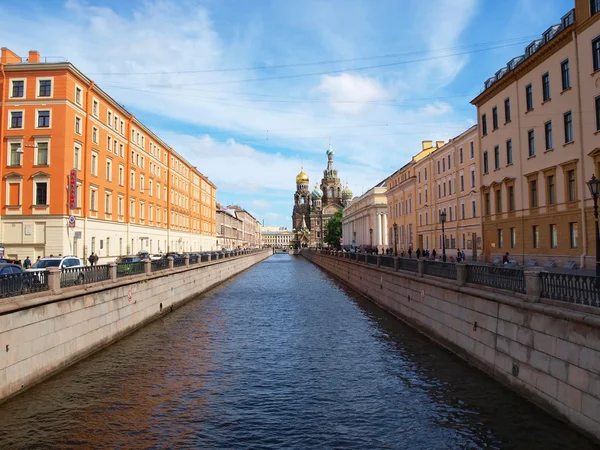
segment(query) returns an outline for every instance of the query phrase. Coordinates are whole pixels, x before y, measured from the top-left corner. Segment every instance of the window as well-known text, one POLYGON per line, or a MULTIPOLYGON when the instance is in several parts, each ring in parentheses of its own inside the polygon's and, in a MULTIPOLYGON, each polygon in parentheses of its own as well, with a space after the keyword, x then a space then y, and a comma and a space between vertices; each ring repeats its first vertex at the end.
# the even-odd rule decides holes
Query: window
POLYGON ((437 162, 437 170, 438 176, 441 172, 441 164, 439 160, 437 162))
POLYGON ((112 197, 111 193, 106 192, 105 195, 105 213, 108 214, 112 214, 112 197))
POLYGON ((475 170, 473 169, 471 169, 471 187, 474 188, 475 186, 475 170))
POLYGON ((81 160, 80 155, 81 157, 81 150, 79 146, 77 144, 74 148, 73 168, 80 170, 81 166, 80 162, 81 160))
POLYGON ((448 182, 448 195, 452 195, 452 183, 450 179, 448 182))
POLYGON ((495 191, 496 201, 496 213, 501 213, 502 211, 502 202, 501 189, 499 189, 495 191))
POLYGON ((486 150, 483 155, 483 162, 484 174, 490 173, 489 172, 488 157, 488 153, 486 150))
POLYGON ((463 202, 461 205, 461 218, 463 221, 466 217, 465 216, 465 205, 463 202))
POLYGON ((79 105, 81 105, 82 101, 82 89, 78 87, 76 87, 75 90, 75 102, 79 105))
POLYGON ((459 164, 463 164, 463 148, 460 148, 459 151, 459 164))
POLYGON ((516 246, 516 230, 513 226, 511 229, 510 227, 510 244, 511 248, 515 248, 516 246))
POLYGON ((497 237, 497 244, 498 248, 502 248, 503 246, 503 231, 502 229, 498 229, 497 232, 498 236, 497 237))
POLYGON ((92 132, 92 142, 96 144, 98 143, 98 129, 95 127, 93 127, 92 132))
POLYGON ((438 184, 438 199, 441 198, 441 186, 442 185, 438 184))
POLYGON ((600 96, 597 96, 595 100, 595 107, 596 119, 596 123, 597 131, 600 131, 600 96))
POLYGON ((48 205, 48 186, 47 182, 35 182, 35 187, 36 191, 35 202, 36 205, 48 205))
POLYGON ((145 179, 143 174, 140 174, 140 192, 142 192, 143 193, 145 189, 145 179))
POLYGON ((123 197, 118 197, 118 214, 119 216, 123 216, 124 212, 123 203, 123 197))
POLYGON ((542 83, 543 101, 545 102, 551 99, 550 86, 549 73, 546 73, 542 75, 542 83))
POLYGON ((477 216, 476 213, 476 201, 474 200, 472 200, 472 217, 476 217, 477 216))
POLYGON ((95 176, 97 176, 98 166, 98 155, 96 152, 92 152, 91 157, 91 174, 95 176))
POLYGON ((576 192, 575 175, 575 171, 570 169, 567 173, 567 187, 568 201, 571 202, 576 201, 576 192))
POLYGON ((112 161, 111 159, 107 159, 106 162, 106 180, 108 181, 112 181, 112 161))
POLYGON ((600 0, 590 0, 590 10, 592 16, 600 11, 600 0))
POLYGON ((445 159, 442 159, 442 171, 445 172, 446 170, 446 168, 445 159))
POLYGON ((507 166, 512 164, 513 163, 512 146, 512 140, 510 139, 509 138, 506 142, 506 157, 507 161, 506 162, 507 166))
POLYGON ((578 247, 578 223, 576 222, 570 222, 569 225, 570 244, 570 248, 574 248, 573 249, 578 247))
POLYGON ((75 119, 75 133, 82 135, 81 134, 81 118, 77 117, 75 119))
POLYGON ((145 209, 145 205, 142 201, 140 204, 140 220, 144 220, 145 219, 145 215, 144 213, 145 209))
POLYGON ((11 117, 11 121, 10 128, 22 128, 23 126, 23 112, 21 111, 11 111, 10 113, 11 117))
POLYGON ((487 123, 486 114, 482 114, 481 118, 482 134, 484 136, 488 135, 487 134, 487 123))
POLYGON ((492 110, 493 128, 494 130, 498 129, 498 119, 497 106, 494 106, 492 110))
POLYGON ((537 225, 533 225, 535 226, 532 226, 532 238, 533 248, 539 248, 539 228, 537 225))
POLYGON ((547 178, 548 200, 548 205, 552 205, 556 203, 555 190, 555 182, 554 175, 549 175, 547 178))
POLYGON ((510 99, 511 98, 506 98, 504 102, 505 120, 507 123, 511 121, 510 99))
POLYGON ((499 146, 495 146, 494 149, 494 159, 495 169, 499 169, 500 167, 500 155, 499 146))
POLYGON ((550 240, 550 248, 554 249, 557 248, 557 228, 556 224, 550 224, 549 226, 550 240))
MULTIPOLYGON (((427 180, 428 178, 427 171, 427 167, 425 167, 424 170, 424 179, 427 180)), ((596 109, 600 110, 600 106, 599 108, 596 109)), ((598 105, 598 100, 597 103, 598 105)), ((599 128, 600 130, 600 125, 599 128)))
POLYGON ((130 216, 131 218, 135 218, 135 200, 130 200, 130 216))
POLYGON ((532 87, 530 83, 529 85, 527 85, 525 89, 526 91, 526 110, 529 111, 533 109, 533 98, 532 87))
POLYGON ((551 150, 552 150, 553 146, 552 131, 552 125, 551 121, 549 121, 544 124, 545 138, 545 147, 546 151, 551 150))
POLYGON ((36 160, 35 164, 40 166, 44 166, 48 165, 48 142, 37 142, 35 155, 36 153, 36 160))
POLYGON ((572 115, 571 111, 569 111, 564 114, 564 127, 565 139, 565 143, 569 143, 573 141, 573 132, 572 119, 572 115))
POLYGON ((470 143, 470 159, 474 159, 474 143, 472 140, 470 143))
POLYGON ((97 100, 93 100, 92 110, 92 114, 97 117, 98 115, 99 104, 97 100))
POLYGON ((12 93, 11 97, 14 98, 20 98, 24 97, 24 81, 22 80, 14 80, 16 81, 12 81, 12 93))
POLYGON ((592 42, 593 64, 593 70, 595 71, 600 70, 600 36, 593 41, 592 42))
POLYGON ((529 184, 530 184, 530 202, 531 208, 537 208, 538 204, 537 196, 538 198, 537 189, 537 180, 531 180, 529 184))
POLYGON ((485 213, 486 215, 490 215, 491 214, 490 195, 489 193, 486 193, 484 198, 485 200, 485 213))
POLYGON ((570 88, 571 87, 570 78, 570 73, 569 60, 567 59, 561 63, 561 71, 562 87, 563 91, 570 88))
POLYGON ((509 186, 508 189, 508 210, 510 211, 514 211, 515 209, 515 205, 514 188, 513 186, 509 186))
POLYGON ((135 172, 132 170, 130 173, 130 189, 135 189, 135 172))
POLYGON ((50 97, 52 94, 52 80, 39 80, 39 89, 38 96, 41 97, 50 97))
POLYGON ((421 181, 421 173, 419 170, 418 175, 418 183, 422 182, 421 181))
POLYGON ((464 177, 461 173, 460 178, 460 189, 462 193, 464 190, 464 177))
POLYGON ((49 128, 50 126, 50 111, 48 110, 42 110, 37 112, 38 116, 37 127, 40 128, 49 128))
POLYGON ((22 151, 21 147, 19 143, 11 143, 10 146, 10 166, 20 166, 21 164, 21 159, 22 151))
POLYGON ((107 113, 107 124, 109 128, 112 126, 112 113, 113 112, 109 111, 107 113))
POLYGON ((534 130, 532 129, 528 131, 528 147, 529 157, 531 157, 535 156, 535 141, 534 130))
POLYGON ((91 189, 90 192, 90 210, 93 211, 97 211, 97 190, 93 189, 91 189))
POLYGON ((124 167, 123 165, 119 165, 119 169, 118 180, 120 186, 123 186, 124 184, 124 167))

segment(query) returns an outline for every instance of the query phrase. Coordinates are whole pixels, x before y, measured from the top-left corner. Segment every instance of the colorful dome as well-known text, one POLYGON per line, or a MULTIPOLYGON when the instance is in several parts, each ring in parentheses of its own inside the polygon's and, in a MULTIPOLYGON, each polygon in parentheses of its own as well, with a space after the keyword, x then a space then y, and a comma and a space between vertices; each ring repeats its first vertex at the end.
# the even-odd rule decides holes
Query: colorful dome
POLYGON ((334 154, 334 151, 330 143, 329 146, 326 152, 327 155, 329 156, 334 154))
POLYGON ((342 192, 342 197, 346 199, 348 199, 352 198, 353 194, 352 190, 350 189, 348 185, 346 185, 342 192))
POLYGON ((297 183, 308 183, 309 179, 309 177, 302 169, 300 173, 297 175, 296 180, 297 183))
POLYGON ((315 187, 311 194, 314 199, 321 199, 323 195, 323 191, 321 190, 317 184, 315 184, 315 187))

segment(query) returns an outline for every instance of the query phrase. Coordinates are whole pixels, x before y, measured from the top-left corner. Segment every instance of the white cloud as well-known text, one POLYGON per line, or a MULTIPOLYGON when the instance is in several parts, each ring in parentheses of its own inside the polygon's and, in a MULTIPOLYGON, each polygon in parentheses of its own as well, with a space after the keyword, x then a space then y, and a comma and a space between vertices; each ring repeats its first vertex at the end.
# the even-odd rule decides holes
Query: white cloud
POLYGON ((327 75, 322 75, 320 84, 314 90, 323 93, 330 102, 333 109, 338 111, 352 113, 358 113, 369 107, 368 102, 386 100, 390 98, 390 93, 375 79, 367 76, 345 73, 333 76, 327 75))

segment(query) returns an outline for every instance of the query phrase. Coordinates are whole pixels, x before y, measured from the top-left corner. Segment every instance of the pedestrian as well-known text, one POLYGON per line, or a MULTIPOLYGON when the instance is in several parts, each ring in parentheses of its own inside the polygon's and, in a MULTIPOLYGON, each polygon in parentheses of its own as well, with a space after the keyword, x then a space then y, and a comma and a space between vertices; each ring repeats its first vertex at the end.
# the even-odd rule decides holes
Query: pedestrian
POLYGON ((409 258, 413 257, 412 256, 412 247, 409 247, 408 252, 409 258))
POLYGON ((24 262, 23 266, 26 270, 30 268, 31 266, 31 261, 29 257, 30 256, 27 256, 24 262))
POLYGON ((503 264, 508 264, 509 262, 509 254, 510 253, 506 252, 503 257, 503 261, 502 259, 503 264))
POLYGON ((88 262, 89 261, 91 266, 94 266, 95 262, 94 252, 92 252, 88 258, 88 262))
POLYGON ((416 255, 417 259, 420 259, 421 253, 420 247, 419 247, 416 252, 416 255))
POLYGON ((432 251, 432 256, 435 261, 436 255, 436 251, 434 248, 432 251))
POLYGON ((457 249, 457 262, 460 263, 462 258, 461 257, 461 253, 460 249, 457 249))

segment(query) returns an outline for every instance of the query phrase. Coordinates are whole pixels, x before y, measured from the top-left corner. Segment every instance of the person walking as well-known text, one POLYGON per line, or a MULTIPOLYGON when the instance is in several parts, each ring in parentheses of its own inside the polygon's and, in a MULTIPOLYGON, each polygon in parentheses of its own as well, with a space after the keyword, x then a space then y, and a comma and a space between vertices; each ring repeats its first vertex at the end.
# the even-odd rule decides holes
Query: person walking
POLYGON ((96 258, 94 252, 92 252, 89 257, 88 260, 89 261, 91 266, 94 266, 96 261, 96 258))
POLYGON ((506 252, 503 257, 502 263, 505 264, 509 264, 509 254, 510 253, 506 252))
POLYGON ((416 252, 416 255, 417 259, 420 259, 421 253, 421 251, 419 247, 416 252))
POLYGON ((435 261, 436 257, 436 251, 434 248, 432 251, 432 257, 435 261))
POLYGON ((409 247, 408 252, 409 258, 413 257, 412 256, 412 247, 409 247))
POLYGON ((26 270, 30 268, 32 263, 29 257, 30 256, 27 256, 23 264, 23 266, 26 270))

